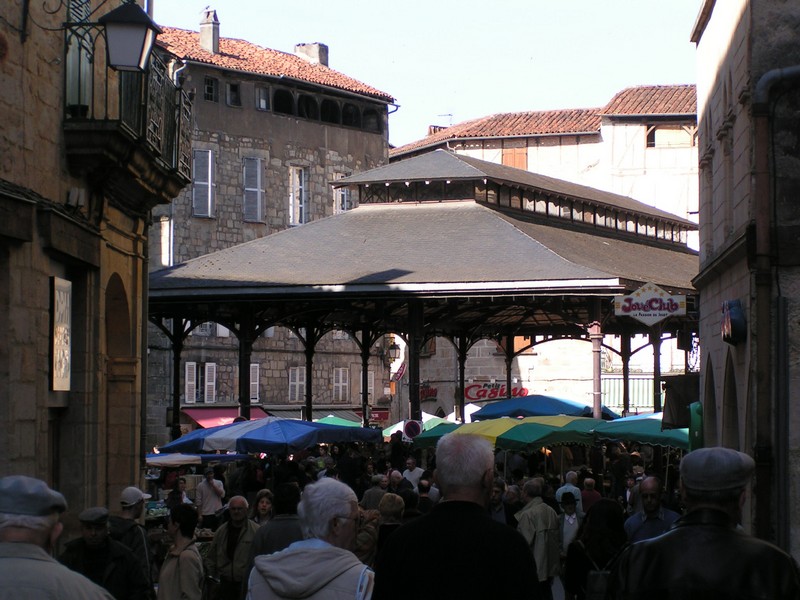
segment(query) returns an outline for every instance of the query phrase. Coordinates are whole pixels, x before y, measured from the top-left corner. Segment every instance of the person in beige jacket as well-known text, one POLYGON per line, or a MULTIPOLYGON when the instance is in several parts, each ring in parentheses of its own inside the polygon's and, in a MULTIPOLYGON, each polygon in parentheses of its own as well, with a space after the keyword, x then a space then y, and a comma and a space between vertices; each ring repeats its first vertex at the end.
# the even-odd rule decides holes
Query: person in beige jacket
POLYGON ((523 493, 528 503, 522 509, 514 515, 518 523, 517 529, 524 537, 532 550, 537 567, 537 572, 540 585, 541 597, 546 600, 552 599, 552 579, 560 573, 559 520, 555 511, 543 501, 542 497, 544 482, 539 478, 533 478, 525 483, 523 487, 523 493))
POLYGON ((202 596, 204 577, 204 571, 202 559, 194 539, 195 529, 199 519, 197 511, 192 505, 180 504, 171 508, 167 529, 174 541, 173 545, 169 548, 159 574, 159 580, 157 600, 200 600, 202 596))

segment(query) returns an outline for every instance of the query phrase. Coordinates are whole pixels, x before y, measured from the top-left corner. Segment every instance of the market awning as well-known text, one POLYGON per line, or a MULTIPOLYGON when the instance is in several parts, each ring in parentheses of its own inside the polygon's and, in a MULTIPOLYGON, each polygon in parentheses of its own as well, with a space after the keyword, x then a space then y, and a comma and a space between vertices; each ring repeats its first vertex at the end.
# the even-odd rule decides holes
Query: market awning
MULTIPOLYGON (((239 407, 195 407, 193 408, 183 408, 182 412, 197 423, 200 427, 207 428, 222 425, 226 425, 232 423, 235 418, 239 416, 239 407)), ((267 413, 259 407, 252 406, 251 409, 251 420, 261 419, 267 416, 267 413)))
MULTIPOLYGON (((352 410, 346 409, 315 408, 313 411, 312 420, 318 420, 328 416, 332 416, 355 422, 361 422, 361 416, 352 410)), ((282 408, 267 408, 268 414, 272 416, 291 419, 302 418, 302 409, 299 405, 297 408, 286 409, 282 408)))

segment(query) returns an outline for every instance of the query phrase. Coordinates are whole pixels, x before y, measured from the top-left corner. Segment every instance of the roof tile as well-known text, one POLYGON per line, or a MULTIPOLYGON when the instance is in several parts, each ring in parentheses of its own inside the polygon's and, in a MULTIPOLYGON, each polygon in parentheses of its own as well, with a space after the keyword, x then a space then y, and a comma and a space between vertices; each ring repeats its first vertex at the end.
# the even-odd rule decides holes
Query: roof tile
POLYGON ((629 116, 640 115, 696 115, 696 85, 656 85, 654 86, 641 86, 628 88, 616 94, 601 112, 602 115, 625 115, 629 116))
POLYGON ((628 88, 620 92, 603 108, 569 109, 496 114, 467 121, 448 127, 437 129, 424 138, 390 150, 391 157, 421 149, 440 145, 448 140, 521 137, 525 136, 594 133, 599 133, 602 115, 696 115, 696 85, 663 85, 659 86, 641 86, 628 88))
POLYGON ((388 94, 323 65, 313 63, 296 55, 262 47, 244 40, 219 37, 219 53, 211 53, 200 46, 198 32, 163 26, 162 33, 156 38, 159 45, 182 59, 203 63, 227 69, 276 77, 287 77, 306 82, 330 87, 371 97, 385 102, 394 103, 394 98, 388 94))

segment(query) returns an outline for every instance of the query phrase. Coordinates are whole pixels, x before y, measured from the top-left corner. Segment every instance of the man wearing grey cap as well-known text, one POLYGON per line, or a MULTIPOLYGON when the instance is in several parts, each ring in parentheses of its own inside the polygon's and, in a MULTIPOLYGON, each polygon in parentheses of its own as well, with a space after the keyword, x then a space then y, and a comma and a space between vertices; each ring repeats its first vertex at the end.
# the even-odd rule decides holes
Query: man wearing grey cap
MULTIPOLYGON (((109 516, 109 522, 110 534, 112 538, 120 542, 128 548, 140 562, 144 578, 152 591, 153 578, 151 550, 146 531, 139 521, 144 511, 145 501, 152 497, 148 494, 142 492, 139 488, 131 486, 124 489, 121 493, 120 498, 121 514, 109 516)), ((156 594, 152 593, 148 598, 154 598, 156 594)))
POLYGON ((614 599, 646 599, 723 598, 730 600, 760 598, 800 600, 800 576, 797 565, 791 556, 766 541, 750 536, 739 527, 747 486, 753 476, 754 460, 746 454, 728 448, 715 447, 696 450, 686 455, 680 465, 682 501, 687 512, 675 522, 671 530, 658 537, 633 544, 624 551, 615 567, 611 583, 614 599))
POLYGON ((23 598, 56 598, 66 600, 109 600, 113 597, 106 591, 83 576, 65 567, 52 558, 51 552, 63 529, 58 517, 66 510, 66 502, 61 494, 49 488, 45 482, 28 476, 15 475, 0 478, 0 600, 7 600, 23 598))
POLYGON ((109 512, 105 507, 92 507, 81 512, 78 517, 81 525, 81 537, 69 542, 59 558, 60 562, 71 569, 84 575, 110 592, 116 600, 141 600, 149 597, 152 589, 145 579, 139 561, 128 548, 110 537, 108 524, 109 512))

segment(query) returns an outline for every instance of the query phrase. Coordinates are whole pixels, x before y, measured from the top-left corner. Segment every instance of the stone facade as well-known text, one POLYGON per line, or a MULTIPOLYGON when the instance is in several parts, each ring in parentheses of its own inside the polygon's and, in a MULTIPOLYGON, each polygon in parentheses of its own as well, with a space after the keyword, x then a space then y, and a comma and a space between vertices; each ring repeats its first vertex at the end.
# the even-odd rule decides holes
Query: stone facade
MULTIPOLYGON (((88 505, 114 506, 123 487, 144 484, 141 437, 143 370, 142 355, 146 316, 147 226, 151 206, 168 200, 169 190, 181 180, 149 146, 123 134, 117 137, 117 148, 126 147, 137 160, 136 166, 111 152, 100 157, 97 149, 109 140, 96 126, 101 119, 109 132, 124 116, 115 102, 122 79, 105 65, 104 48, 95 54, 90 72, 96 85, 94 100, 84 118, 72 120, 65 109, 64 84, 74 80, 75 72, 67 69, 64 53, 67 15, 63 4, 54 12, 32 5, 23 37, 12 25, 20 22, 21 7, 5 2, 0 9, 0 146, 0 318, 6 336, 0 348, 0 417, 6 425, 0 435, 1 475, 23 474, 43 479, 65 494, 70 510, 65 517, 69 537, 75 533, 77 514, 88 505), (158 179, 162 185, 156 193, 151 184, 158 179)), ((175 128, 168 118, 163 124, 175 128)))
POLYGON ((800 43, 800 6, 774 0, 740 1, 722 3, 704 2, 692 38, 697 44, 701 183, 700 218, 701 271, 695 283, 701 295, 700 335, 703 348, 701 379, 706 445, 721 444, 754 454, 757 464, 756 480, 745 511, 745 527, 800 556, 800 521, 795 508, 799 501, 800 447, 797 372, 799 357, 796 337, 800 311, 797 300, 800 287, 797 196, 800 168, 797 157, 797 133, 800 122, 800 43), (740 303, 744 319, 742 333, 723 339, 723 306, 733 301, 740 303))
MULTIPOLYGON (((193 190, 191 185, 171 205, 154 211, 150 252, 152 270, 161 268, 297 226, 292 223, 290 204, 292 169, 302 169, 305 175, 304 190, 307 198, 305 223, 327 217, 337 212, 342 197, 329 186, 332 180, 388 163, 388 118, 386 104, 367 97, 352 99, 352 94, 342 97, 380 115, 378 131, 256 108, 254 101, 256 87, 271 89, 273 103, 279 91, 298 93, 278 77, 260 76, 191 62, 181 73, 184 88, 195 92, 193 149, 210 151, 214 158, 214 208, 212 216, 197 216, 193 208, 193 190), (257 219, 244 218, 244 159, 259 158, 261 211, 257 219), (210 77, 219 83, 220 97, 215 101, 205 99, 203 87, 210 77), (241 92, 241 106, 227 105, 224 92, 232 84, 241 92)), ((265 409, 289 410, 299 418, 305 397, 290 398, 290 369, 306 365, 302 340, 284 327, 271 328, 255 342, 251 364, 258 364, 259 382, 251 401, 265 409)), ((330 332, 317 344, 313 366, 314 405, 321 408, 361 409, 361 361, 359 347, 342 332, 330 332), (335 369, 346 369, 348 383, 334 393, 335 369)), ((238 342, 224 327, 210 326, 210 336, 191 335, 187 338, 182 356, 181 406, 187 406, 185 362, 215 365, 215 405, 239 407, 238 342)), ((154 327, 150 327, 149 356, 147 447, 169 442, 169 427, 164 415, 173 404, 172 348, 168 340, 154 327)), ((373 349, 369 368, 373 391, 369 403, 387 402, 384 393, 390 376, 377 351, 373 349)), ((298 83, 304 96, 331 96, 336 91, 317 85, 298 83)), ((200 393, 194 405, 205 405, 207 397, 200 393)))

